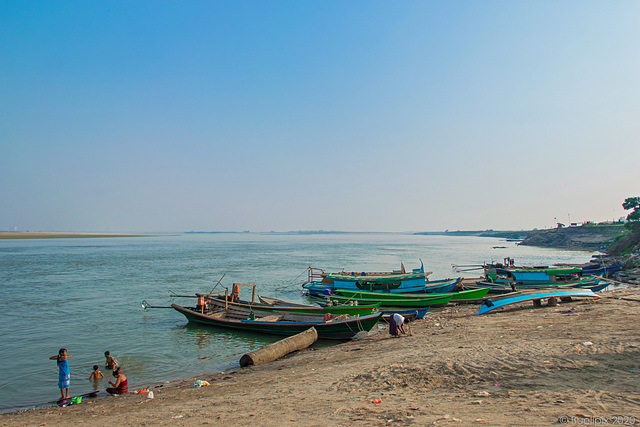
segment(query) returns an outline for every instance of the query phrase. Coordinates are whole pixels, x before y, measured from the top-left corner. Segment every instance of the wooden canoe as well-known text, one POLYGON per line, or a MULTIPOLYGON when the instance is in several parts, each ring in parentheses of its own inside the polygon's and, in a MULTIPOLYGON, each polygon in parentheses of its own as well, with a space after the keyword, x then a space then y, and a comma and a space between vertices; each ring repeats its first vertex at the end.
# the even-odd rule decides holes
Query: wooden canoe
POLYGON ((574 297, 599 297, 593 291, 585 289, 574 289, 576 288, 559 291, 550 290, 546 291, 526 292, 516 292, 495 297, 485 299, 482 304, 479 310, 478 315, 484 314, 492 310, 511 304, 542 299, 555 297, 559 298, 574 297))
POLYGON ((334 315, 348 314, 349 315, 362 315, 371 314, 377 312, 379 308, 379 303, 372 302, 362 305, 341 305, 333 307, 322 307, 318 306, 288 303, 272 305, 261 303, 252 303, 245 301, 234 302, 228 301, 223 297, 206 298, 212 309, 226 309, 232 312, 236 312, 247 317, 252 312, 257 316, 261 316, 287 312, 318 316, 322 317, 327 313, 334 315))
POLYGON ((424 298, 428 299, 436 297, 442 297, 451 296, 451 302, 455 302, 457 300, 471 300, 484 298, 489 291, 489 288, 479 288, 475 289, 471 289, 455 292, 440 293, 410 294, 382 294, 373 292, 355 291, 338 289, 334 290, 336 294, 346 297, 352 297, 360 299, 368 299, 378 301, 386 299, 420 299, 424 298))
POLYGON ((327 297, 330 301, 335 301, 339 303, 347 303, 356 302, 359 304, 370 304, 374 302, 380 303, 380 310, 386 310, 386 307, 390 307, 397 308, 402 307, 406 309, 411 308, 417 308, 444 306, 451 300, 452 295, 429 297, 423 297, 411 299, 410 298, 400 299, 362 299, 353 297, 352 298, 334 295, 328 296, 327 297))
POLYGON ((280 316, 276 315, 262 317, 258 317, 254 320, 236 315, 223 310, 206 314, 201 313, 197 308, 180 306, 176 304, 172 304, 173 308, 182 314, 191 322, 231 329, 275 335, 291 336, 302 332, 312 327, 316 329, 319 338, 344 340, 352 338, 360 332, 368 332, 375 327, 383 313, 379 312, 362 316, 340 316, 333 320, 325 322, 321 320, 307 321, 301 319, 305 318, 295 313, 286 313, 280 316))

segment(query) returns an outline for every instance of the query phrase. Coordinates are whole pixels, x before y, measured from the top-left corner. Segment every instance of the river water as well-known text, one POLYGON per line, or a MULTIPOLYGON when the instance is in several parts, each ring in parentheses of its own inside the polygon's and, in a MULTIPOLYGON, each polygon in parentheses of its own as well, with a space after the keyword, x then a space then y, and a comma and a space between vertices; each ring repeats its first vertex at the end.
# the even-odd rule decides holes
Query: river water
MULTIPOLYGON (((88 381, 94 363, 104 372, 104 351, 109 350, 126 370, 130 391, 151 384, 159 384, 184 377, 236 367, 241 355, 280 338, 242 333, 190 325, 182 315, 171 309, 142 310, 141 301, 146 299, 151 305, 166 306, 171 304, 170 292, 190 295, 211 290, 223 276, 220 286, 231 288, 233 282, 258 284, 258 293, 292 301, 309 302, 300 292, 309 265, 328 271, 387 271, 399 268, 402 261, 408 269, 419 267, 421 258, 432 280, 458 276, 477 277, 482 272, 455 273, 451 264, 480 264, 512 256, 519 265, 545 265, 559 262, 576 263, 589 261, 592 253, 527 247, 492 238, 383 234, 286 235, 244 233, 240 234, 186 234, 152 237, 25 240, 0 240, 0 358, 3 362, 3 374, 0 378, 0 412, 32 407, 59 397, 56 362, 48 359, 64 346, 73 357, 70 361, 72 395, 90 392, 94 385, 88 381)), ((98 386, 104 391, 107 377, 98 386)), ((178 298, 177 303, 194 302, 178 298)))

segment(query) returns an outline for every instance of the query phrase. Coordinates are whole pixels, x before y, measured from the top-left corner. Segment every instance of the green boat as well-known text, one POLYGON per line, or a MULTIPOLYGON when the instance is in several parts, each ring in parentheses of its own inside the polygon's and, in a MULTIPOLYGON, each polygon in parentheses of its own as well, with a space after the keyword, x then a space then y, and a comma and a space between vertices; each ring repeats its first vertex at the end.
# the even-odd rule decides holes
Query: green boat
POLYGON ((480 288, 478 289, 472 289, 454 292, 443 293, 415 294, 394 294, 358 291, 336 289, 334 292, 342 296, 350 298, 353 297, 362 300, 380 301, 389 299, 398 300, 410 299, 414 300, 419 299, 430 299, 434 297, 442 297, 451 296, 451 302, 481 299, 485 297, 489 290, 488 288, 480 288))
POLYGON ((357 302, 359 304, 370 304, 374 302, 380 302, 380 308, 384 310, 387 307, 399 308, 401 307, 405 308, 407 307, 416 308, 444 306, 449 303, 453 295, 446 295, 444 296, 414 298, 394 299, 381 298, 377 299, 372 299, 340 296, 334 295, 327 296, 328 299, 335 302, 346 304, 353 302, 357 302))
POLYGON ((275 335, 292 336, 313 327, 317 330, 318 337, 324 339, 336 339, 341 340, 353 338, 356 334, 369 331, 376 326, 383 313, 379 312, 363 316, 354 316, 342 315, 327 321, 320 320, 310 321, 299 320, 305 315, 293 313, 252 318, 243 317, 225 310, 216 311, 205 314, 197 307, 184 307, 172 303, 172 308, 181 313, 191 322, 214 326, 251 332, 275 335))
POLYGON ((280 305, 272 305, 264 303, 257 303, 249 301, 243 301, 233 302, 226 300, 224 296, 205 298, 211 309, 226 309, 231 312, 237 313, 241 315, 248 316, 253 312, 256 316, 261 316, 281 313, 282 314, 289 312, 322 317, 327 313, 334 315, 340 315, 344 314, 351 315, 365 315, 374 313, 379 310, 380 303, 373 302, 363 305, 343 305, 332 307, 325 307, 288 303, 280 305))

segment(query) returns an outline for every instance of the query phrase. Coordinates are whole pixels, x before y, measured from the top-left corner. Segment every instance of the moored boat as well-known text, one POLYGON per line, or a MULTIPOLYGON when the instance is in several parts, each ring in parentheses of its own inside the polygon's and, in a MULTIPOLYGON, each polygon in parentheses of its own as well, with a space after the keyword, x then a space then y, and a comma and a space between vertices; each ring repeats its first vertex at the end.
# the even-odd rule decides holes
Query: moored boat
POLYGON ((191 322, 231 329, 275 335, 292 336, 313 327, 317 330, 319 339, 349 339, 361 332, 369 332, 378 322, 383 313, 379 312, 362 316, 354 316, 342 315, 326 321, 320 320, 304 320, 304 316, 296 313, 285 313, 281 315, 275 315, 251 318, 232 313, 226 310, 203 312, 197 307, 185 307, 172 303, 172 308, 181 313, 191 322))
POLYGON ((393 299, 420 299, 424 298, 428 299, 436 297, 442 297, 451 296, 451 302, 469 301, 477 299, 481 299, 485 297, 489 290, 488 288, 477 288, 453 292, 443 293, 413 294, 394 294, 378 293, 362 291, 357 291, 338 289, 334 290, 336 294, 346 297, 352 297, 361 300, 367 299, 377 301, 393 299))
POLYGON ((378 292, 404 293, 421 292, 425 292, 426 284, 426 277, 432 273, 424 271, 424 266, 421 261, 421 267, 408 272, 402 263, 400 269, 388 272, 348 272, 344 271, 337 273, 327 273, 320 269, 310 267, 308 271, 308 280, 302 287, 312 296, 319 296, 324 294, 325 290, 332 290, 337 288, 378 292))
POLYGON ((370 304, 373 302, 380 303, 380 310, 387 311, 387 308, 398 308, 402 307, 406 309, 413 308, 438 307, 446 305, 451 299, 453 295, 440 296, 441 294, 431 297, 410 298, 390 299, 362 299, 355 297, 347 297, 336 295, 332 295, 326 296, 326 299, 339 303, 346 304, 353 302, 357 302, 359 304, 370 304))
POLYGON ((344 314, 353 315, 362 315, 371 314, 377 312, 380 304, 373 302, 361 305, 343 305, 330 308, 320 307, 320 306, 286 303, 275 305, 239 300, 235 302, 226 300, 224 296, 207 297, 203 295, 212 309, 226 309, 230 311, 248 315, 252 312, 256 315, 266 315, 289 312, 310 315, 317 315, 324 316, 327 312, 336 315, 344 314))
POLYGON ((483 314, 495 309, 511 304, 528 301, 540 300, 546 298, 559 298, 582 297, 597 297, 599 296, 589 289, 574 289, 558 290, 548 290, 521 292, 516 292, 495 297, 485 299, 482 304, 478 312, 479 315, 483 314))

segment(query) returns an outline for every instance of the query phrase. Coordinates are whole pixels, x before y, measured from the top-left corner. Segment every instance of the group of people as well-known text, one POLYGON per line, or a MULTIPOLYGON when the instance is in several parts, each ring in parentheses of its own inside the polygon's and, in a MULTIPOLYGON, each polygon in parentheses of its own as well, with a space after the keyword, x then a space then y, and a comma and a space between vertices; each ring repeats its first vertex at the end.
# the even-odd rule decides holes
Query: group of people
MULTIPOLYGON (((62 347, 57 355, 49 357, 51 361, 56 359, 59 371, 58 386, 61 393, 61 400, 70 398, 69 392, 70 386, 70 371, 68 361, 72 356, 68 354, 66 349, 62 347)), ((109 350, 104 353, 106 361, 105 368, 112 371, 113 375, 116 379, 115 383, 108 379, 108 382, 113 386, 106 389, 109 394, 123 394, 128 392, 127 378, 113 356, 111 356, 109 350)), ((94 365, 89 379, 97 383, 104 375, 99 369, 99 365, 94 365)))

